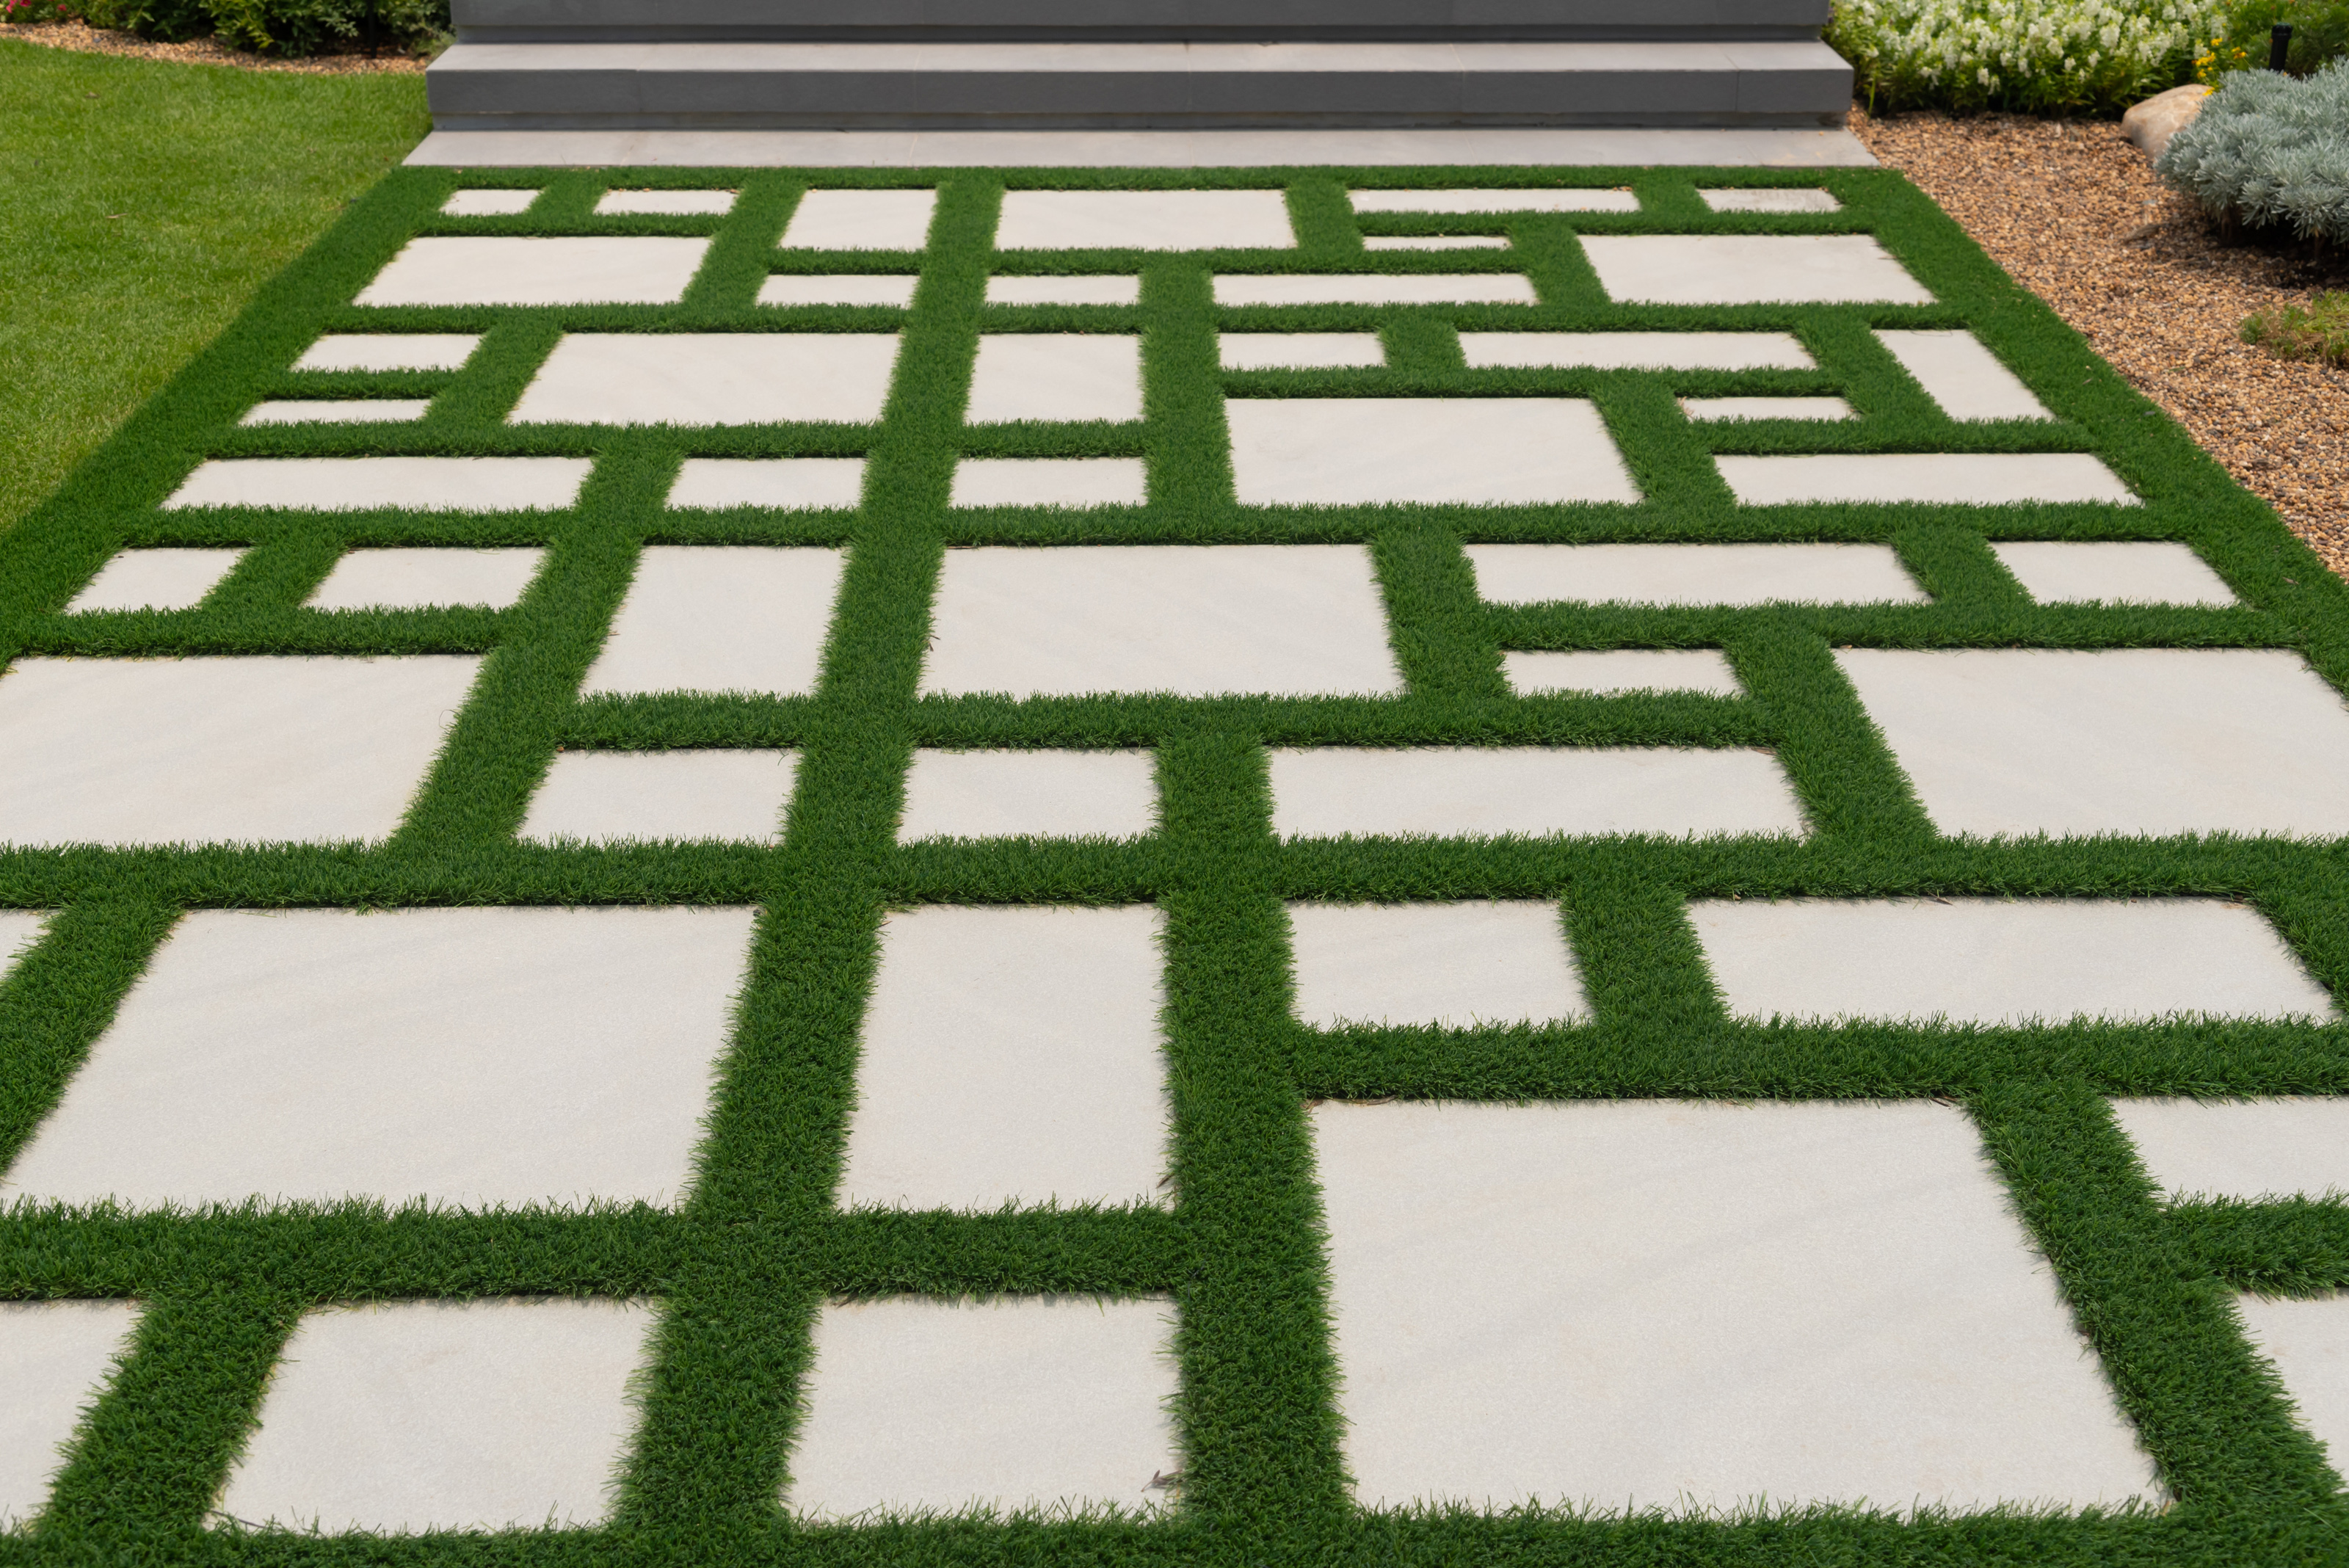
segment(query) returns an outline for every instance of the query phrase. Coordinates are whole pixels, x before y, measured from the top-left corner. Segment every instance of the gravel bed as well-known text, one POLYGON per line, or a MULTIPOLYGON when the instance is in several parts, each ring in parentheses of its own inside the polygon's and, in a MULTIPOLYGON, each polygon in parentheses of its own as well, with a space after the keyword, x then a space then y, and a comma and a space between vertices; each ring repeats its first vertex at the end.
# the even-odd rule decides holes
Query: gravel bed
POLYGON ((429 63, 424 57, 390 51, 371 57, 362 52, 324 55, 298 59, 273 58, 226 47, 212 36, 179 43, 164 43, 141 38, 131 33, 90 27, 78 20, 41 24, 12 24, 0 28, 0 36, 46 47, 171 61, 301 74, 420 74, 429 63))
POLYGON ((2257 309, 2305 301, 2317 290, 2349 287, 2349 257, 2313 260, 2306 251, 2223 239, 2191 202, 2165 187, 2115 123, 1918 113, 1873 119, 1855 108, 1850 128, 1883 163, 1905 171, 2020 282, 2040 296, 2127 379, 2174 417, 2244 485, 2268 501, 2337 573, 2349 577, 2349 372, 2313 361, 2285 361, 2239 339, 2240 322, 2257 309))

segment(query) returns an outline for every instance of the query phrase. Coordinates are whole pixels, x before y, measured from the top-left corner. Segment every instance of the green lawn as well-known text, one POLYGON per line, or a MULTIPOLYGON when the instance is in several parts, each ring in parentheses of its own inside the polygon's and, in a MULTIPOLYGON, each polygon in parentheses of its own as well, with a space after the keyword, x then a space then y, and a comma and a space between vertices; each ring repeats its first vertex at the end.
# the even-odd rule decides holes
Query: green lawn
POLYGON ((421 79, 412 76, 300 76, 69 53, 0 37, 0 257, 6 258, 0 318, 0 529, 13 524, 238 314, 257 286, 321 234, 349 201, 398 161, 429 127, 421 79))

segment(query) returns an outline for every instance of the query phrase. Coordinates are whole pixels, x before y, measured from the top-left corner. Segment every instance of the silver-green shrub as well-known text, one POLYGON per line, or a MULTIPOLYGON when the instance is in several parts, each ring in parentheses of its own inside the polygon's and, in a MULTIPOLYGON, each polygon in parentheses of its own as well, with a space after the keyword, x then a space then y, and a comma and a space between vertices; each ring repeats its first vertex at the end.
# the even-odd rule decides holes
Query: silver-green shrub
POLYGON ((2297 236, 2349 245, 2349 59, 2343 59, 2307 78, 2296 78, 2260 69, 2227 75, 2195 119, 2172 138, 2155 167, 2168 183, 2194 196, 2211 213, 2231 216, 2251 228, 2289 228, 2297 236))

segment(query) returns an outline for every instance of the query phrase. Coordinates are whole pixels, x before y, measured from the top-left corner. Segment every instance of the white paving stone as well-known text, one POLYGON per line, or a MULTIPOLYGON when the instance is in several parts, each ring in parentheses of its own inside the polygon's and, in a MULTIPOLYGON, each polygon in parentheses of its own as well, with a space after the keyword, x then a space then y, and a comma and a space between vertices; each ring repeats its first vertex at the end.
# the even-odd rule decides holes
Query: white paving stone
POLYGON ((1857 416, 1846 400, 1834 397, 1747 396, 1742 397, 1681 398, 1678 402, 1691 421, 1713 421, 1785 419, 1813 421, 1847 421, 1857 416))
POLYGON ((1700 900, 1690 904, 1690 917, 1730 1013, 1743 1020, 1898 1020, 2012 1027, 2062 1023, 2079 1016, 2101 1023, 2136 1023, 2176 1017, 2281 1019, 2331 1017, 2330 1001, 2257 912, 2214 900, 2178 898, 2132 900, 1938 898, 1876 899, 1700 900))
MULTIPOLYGON (((2158 1189, 2168 1195, 2259 1201, 2298 1197, 2312 1199, 2336 1199, 2349 1192, 2349 1099, 2333 1096, 2296 1096, 2243 1100, 2200 1100, 2186 1098, 2120 1098, 2111 1103, 2114 1116, 2158 1189)), ((2320 1004, 2308 1010, 2320 1015, 2328 1010, 2320 1004)))
POLYGON ((353 371, 452 370, 461 368, 480 343, 479 336, 468 334, 332 334, 319 337, 291 367, 296 371, 353 371))
POLYGON ((771 274, 761 286, 756 303, 772 306, 847 306, 905 308, 911 306, 919 278, 912 275, 826 275, 771 274))
POLYGON ((1632 191, 1587 188, 1557 189, 1460 189, 1440 190, 1355 190, 1350 192, 1351 206, 1359 213, 1457 213, 1461 214, 1595 212, 1631 213, 1639 211, 1639 200, 1632 191))
POLYGON ((1650 834, 1676 837, 1725 834, 1798 836, 1805 826, 1791 788, 1775 756, 1758 751, 1728 749, 1491 747, 1272 749, 1268 756, 1275 832, 1285 838, 1381 836, 1464 836, 1650 834))
POLYGON ((1684 692, 1726 697, 1744 694, 1725 657, 1717 649, 1647 649, 1508 651, 1503 654, 1503 672, 1513 691, 1526 695, 1553 692, 1587 692, 1602 695, 1644 691, 1684 692))
POLYGON ((1964 421, 2014 420, 2045 421, 2053 417, 2030 389, 1971 332, 1963 330, 1877 330, 1884 346, 1951 419, 1964 421))
POLYGON ((781 842, 784 812, 795 777, 797 753, 773 750, 678 750, 660 752, 562 752, 555 756, 518 833, 521 838, 548 844, 568 839, 595 843, 680 841, 781 842))
POLYGON ((682 298, 711 241, 707 237, 622 236, 427 236, 412 239, 354 300, 360 306, 529 306, 600 304, 674 304, 682 298))
POLYGON ((1015 191, 1005 193, 996 243, 998 250, 1075 249, 1194 250, 1293 247, 1296 244, 1282 190, 1222 191, 1015 191))
POLYGON ((1026 421, 1128 422, 1142 418, 1143 395, 1139 337, 1129 334, 997 334, 979 337, 966 418, 973 425, 1026 421))
POLYGON ((999 692, 1019 697, 1162 692, 1188 698, 1256 692, 1313 696, 1400 696, 1404 685, 1387 642, 1384 608, 1368 550, 1359 545, 1122 545, 1118 546, 951 548, 946 551, 921 687, 924 696, 999 692))
POLYGON ((780 243, 785 247, 836 251, 863 250, 916 251, 925 248, 936 195, 932 190, 809 190, 797 205, 780 243))
POLYGON ((518 603, 538 571, 545 552, 538 548, 361 548, 345 554, 304 605, 318 610, 401 609, 461 605, 503 610, 518 603))
POLYGON ((1982 835, 2180 834, 2218 831, 2335 836, 2349 833, 2349 710, 2298 654, 2283 650, 2135 649, 2103 650, 2007 649, 1951 650, 1845 649, 1836 656, 1940 832, 1982 835))
POLYGON ((554 457, 363 457, 212 460, 203 462, 163 504, 164 509, 240 506, 305 510, 349 511, 391 508, 427 511, 496 512, 563 509, 574 504, 592 466, 592 460, 554 457))
POLYGON ((1689 1513, 1821 1502, 1970 1511, 2003 1501, 2070 1505, 2161 1498, 2145 1457, 1961 1109, 1930 1103, 1707 1105, 1626 1100, 1526 1106, 1320 1103, 1310 1113, 1328 1231, 1344 1451, 1359 1501, 1372 1508, 1452 1501, 1489 1509, 1529 1501, 1689 1513))
POLYGON ((968 751, 916 750, 906 775, 905 805, 897 833, 901 843, 930 838, 1019 836, 1126 838, 1148 835, 1155 829, 1158 801, 1153 754, 1148 751, 1009 750, 968 751))
POLYGON ((1992 542, 1991 549, 2035 601, 2044 604, 2092 603, 2228 607, 2239 602, 2222 579, 2189 546, 2180 542, 1992 542))
POLYGON ((512 422, 728 425, 792 421, 864 423, 879 420, 886 399, 899 341, 894 333, 577 334, 564 337, 513 408, 512 422))
POLYGON ((51 1487, 84 1414, 111 1379, 117 1359, 128 1352, 140 1311, 133 1302, 55 1300, 0 1302, 0 1532, 31 1522, 46 1505, 51 1487))
POLYGON ((1402 904, 1293 903, 1288 906, 1297 1018, 1314 1027, 1432 1025, 1453 1030, 1526 1023, 1579 1022, 1588 1017, 1578 971, 1568 945, 1557 906, 1547 901, 1510 901, 1402 904))
POLYGON ((254 405, 239 422, 244 426, 254 426, 310 423, 410 421, 423 418, 431 400, 363 399, 359 400, 268 400, 254 405))
POLYGON ((667 500, 671 509, 721 509, 748 506, 781 510, 853 509, 861 504, 865 462, 864 458, 799 458, 792 459, 687 459, 667 500))
POLYGON ((1466 249, 1506 249, 1512 242, 1506 236, 1472 235, 1444 235, 1441 236, 1364 236, 1361 242, 1365 250, 1376 252, 1466 249))
POLYGON ((262 1201, 421 1200, 471 1209, 612 1201, 674 1205, 684 1194, 748 961, 752 909, 498 909, 195 910, 182 918, 0 1185, 0 1199, 90 1203, 112 1197, 133 1209, 262 1201))
POLYGON ((1120 908, 928 906, 889 913, 883 921, 878 967, 861 1035, 855 1092, 837 1199, 840 1205, 992 1211, 1007 1204, 1163 1204, 1170 1135, 1163 1054, 1162 915, 1147 905, 1120 908))
POLYGON ((1183 1468, 1170 1411, 1179 1381, 1172 1347, 1174 1304, 1163 1297, 1122 1300, 1033 1296, 957 1300, 909 1297, 827 1303, 817 1319, 784 1503, 804 1518, 826 1521, 982 1510, 999 1516, 1030 1510, 1050 1515, 1108 1503, 1132 1514, 1151 1511, 1167 1495, 1152 1485, 1183 1468))
POLYGON ((1585 235, 1578 236, 1607 295, 1615 302, 1678 305, 1725 305, 1756 303, 1934 303, 1934 298, 1870 235, 1585 235))
POLYGON ((1576 398, 1353 398, 1346 399, 1231 399, 1225 403, 1237 498, 1243 505, 1396 504, 1511 505, 1579 502, 1637 503, 1640 494, 1593 403, 1576 398))
POLYGON ((1815 361, 1793 334, 1770 332, 1629 332, 1462 333, 1459 339, 1469 369, 1536 368, 1622 369, 1815 369, 1815 361))
POLYGON ((1698 194, 1713 212, 1782 213, 1839 212, 1840 204, 1830 192, 1816 188, 1700 189, 1698 194))
POLYGON ((605 646, 582 684, 582 695, 624 695, 667 691, 730 692, 790 696, 813 693, 844 563, 841 550, 812 547, 646 546, 605 646))
POLYGON ((4 981, 16 963, 37 944, 44 933, 48 917, 43 912, 0 909, 0 981, 4 981))
POLYGON ((997 306, 1131 306, 1140 303, 1140 277, 1133 275, 1088 275, 989 276, 985 296, 986 304, 997 306))
POLYGON ((957 462, 951 487, 950 504, 958 507, 1031 506, 1081 507, 1145 504, 1147 498, 1147 472, 1144 459, 1130 458, 1011 459, 961 458, 957 462))
POLYGON ((451 193, 440 210, 450 216, 500 216, 519 214, 533 204, 542 192, 536 189, 512 189, 476 188, 460 190, 451 193))
POLYGON ((1927 603, 1930 599, 1908 575, 1891 546, 1881 544, 1718 544, 1475 545, 1465 547, 1482 597, 1491 603, 1618 602, 1680 606, 1749 606, 1774 603, 1927 603))
POLYGON ((593 211, 599 215, 645 214, 649 215, 721 215, 731 212, 740 192, 727 190, 613 190, 605 192, 598 200, 593 211))
POLYGON ((310 1309, 302 1315, 272 1372, 253 1432, 225 1486, 216 1521, 297 1531, 410 1533, 427 1531, 583 1528, 606 1522, 641 1415, 631 1382, 649 1368, 657 1316, 647 1303, 633 1301, 496 1298, 458 1302, 407 1301, 310 1309))
POLYGON ((0 842, 26 846, 379 840, 391 834, 420 786, 481 662, 475 656, 377 658, 193 658, 179 659, 21 659, 0 679, 0 842))
POLYGON ((2136 506, 2138 498, 2096 457, 2084 453, 1828 453, 1784 455, 1720 455, 1715 459, 1722 477, 1741 504, 1752 505, 1853 503, 1994 505, 2030 503, 2083 503, 2136 506))
POLYGON ((1384 350, 1375 333, 1225 333, 1218 335, 1220 367, 1226 370, 1375 367, 1384 365, 1384 350))
POLYGON ((1438 304, 1537 304, 1539 300, 1529 280, 1519 272, 1454 275, 1427 274, 1219 275, 1214 278, 1214 302, 1223 307, 1302 306, 1322 304, 1402 306, 1438 304))
POLYGON ((193 609, 232 572, 244 553, 242 548, 148 548, 123 550, 113 556, 67 607, 67 613, 193 609))
POLYGON ((2337 1474, 2349 1475, 2349 1293, 2334 1292, 2313 1298, 2296 1299, 2239 1295, 2235 1302, 2254 1350, 2272 1363, 2296 1408, 2296 1421, 2325 1448, 2327 1460, 2337 1474))

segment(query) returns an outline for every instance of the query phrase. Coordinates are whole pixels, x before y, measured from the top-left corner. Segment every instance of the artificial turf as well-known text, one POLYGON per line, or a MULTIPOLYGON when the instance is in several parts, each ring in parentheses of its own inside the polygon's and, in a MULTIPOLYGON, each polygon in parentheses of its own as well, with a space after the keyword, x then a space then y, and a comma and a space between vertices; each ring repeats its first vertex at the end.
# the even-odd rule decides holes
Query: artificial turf
MULTIPOLYGON (((2105 1107, 2110 1094, 2349 1094, 2349 1024, 2191 1023, 2015 1029, 1731 1023, 1682 909, 1691 898, 1905 895, 2218 896, 2255 905, 2335 998, 2349 998, 2349 864, 2341 844, 2225 836, 1985 842, 1939 837, 1831 655, 1837 647, 2290 647, 2338 688, 2349 682, 2349 589, 1897 173, 1877 171, 395 171, 0 547, 0 656, 487 651, 482 677, 402 828, 382 846, 0 851, 0 906, 63 911, 0 992, 0 1166, 19 1151, 181 908, 710 902, 762 908, 748 988, 692 1194, 679 1211, 462 1214, 343 1206, 161 1215, 17 1208, 0 1220, 0 1297, 134 1296, 150 1304, 127 1368, 96 1407, 36 1529, 0 1539, 0 1562, 1188 1563, 2296 1563, 2349 1560, 2349 1507, 2224 1304, 2237 1289, 2309 1293, 2349 1283, 2349 1206, 2162 1202, 2105 1107), (1966 1106, 2174 1501, 2163 1510, 1948 1515, 1822 1509, 1721 1518, 1358 1511, 1345 1483, 1306 1102, 1376 1097, 1944 1097, 1966 1106), (1164 909, 1174 1207, 973 1214, 837 1212, 832 1200, 882 913, 916 903, 1148 902, 1164 909), (205 1529, 280 1345, 306 1307, 364 1298, 542 1293, 658 1296, 667 1311, 636 1449, 608 1529, 383 1539, 205 1529), (1166 1516, 800 1525, 778 1506, 812 1317, 825 1297, 906 1292, 1172 1294, 1180 1309, 1182 1488, 1166 1516), (1368 542, 1410 694, 1398 699, 917 698, 930 598, 946 545, 1017 542, 1368 542), (1268 826, 1268 744, 1763 745, 1785 765, 1813 830, 1806 838, 1278 841, 1268 826), (1647 499, 1624 506, 1241 508, 1233 501, 1221 398, 1370 392, 1391 396, 1540 391, 1594 399, 1647 499), (1306 1030, 1289 1015, 1283 900, 1496 898, 1558 900, 1592 1005, 1590 1022, 1547 1028, 1306 1030), (558 333, 585 330, 901 330, 893 394, 879 425, 617 428, 502 422, 558 333), (813 698, 575 697, 644 543, 847 545, 849 565, 813 698), (1214 253, 991 254, 995 207, 1005 186, 1285 185, 1299 247, 1222 259, 1248 270, 1527 271, 1541 306, 1216 309, 1214 253), (1915 607, 1497 607, 1478 602, 1464 542, 1592 539, 1889 541, 1933 601, 1915 607), (802 770, 781 845, 549 848, 513 835, 557 747, 794 746, 802 770), (915 746, 1148 746, 1162 783, 1161 830, 1134 842, 895 843, 902 774, 915 746), (718 234, 680 306, 357 309, 347 302, 417 232, 718 234), (573 509, 502 516, 157 510, 208 455, 592 454, 597 466, 573 509), (1570 236, 1576 232, 1874 233, 1940 301, 1932 306, 1610 306, 1570 236), (2146 500, 2144 506, 1735 506, 1709 452, 2093 451, 2146 500), (979 327, 1141 332, 1149 392, 1143 425, 966 429, 961 411, 979 327), (940 203, 912 310, 760 310, 750 299, 769 270, 904 270, 904 257, 776 251, 793 202, 808 184, 936 186, 940 203), (1788 329, 1820 362, 1816 372, 1465 371, 1453 329, 1788 329), (295 607, 347 545, 545 544, 549 563, 516 608, 326 615, 295 607), (1554 182, 1637 188, 1642 212, 1510 217, 1511 252, 1363 253, 1345 187, 1554 182), (1993 538, 2186 540, 2242 601, 2230 609, 2034 606, 1986 547, 1993 538), (1499 676, 1502 649, 1721 646, 1747 696, 1512 697, 1499 676), (852 513, 667 513, 662 500, 684 456, 869 453, 864 506, 852 513), (1139 511, 948 510, 956 455, 1147 455, 1152 503, 1139 511), (1868 328, 1963 326, 2023 378, 2061 422, 1965 427, 1942 416, 1868 328), (254 548, 202 609, 62 617, 65 602, 122 545, 235 544, 254 548), (285 367, 327 330, 483 332, 481 352, 454 373, 294 377, 285 367), (1383 330, 1389 370, 1220 373, 1216 329, 1383 330), (1141 270, 1136 309, 985 307, 988 271, 1141 270), (253 401, 293 393, 435 396, 414 425, 235 428, 253 401), (1849 425, 1691 424, 1675 395, 1840 391, 1863 416, 1849 425), (605 186, 739 185, 727 219, 592 218, 605 186), (1826 185, 1844 204, 1831 215, 1713 214, 1694 192, 1714 184, 1826 185), (527 218, 450 220, 437 208, 458 183, 547 186, 527 218)), ((1491 220, 1363 219, 1362 230, 1489 230, 1491 220)))

